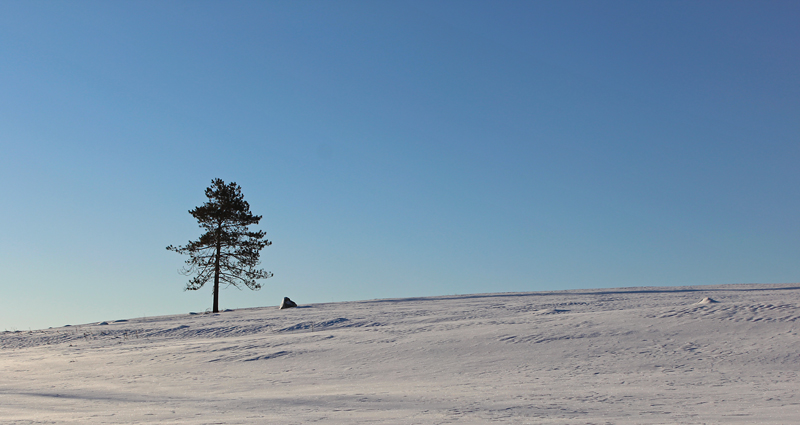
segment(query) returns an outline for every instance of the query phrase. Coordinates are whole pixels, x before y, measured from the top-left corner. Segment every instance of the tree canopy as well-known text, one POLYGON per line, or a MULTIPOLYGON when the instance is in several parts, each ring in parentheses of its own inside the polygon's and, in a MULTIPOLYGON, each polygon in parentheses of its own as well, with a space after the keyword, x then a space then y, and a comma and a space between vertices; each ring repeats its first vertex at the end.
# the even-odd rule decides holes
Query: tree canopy
POLYGON ((205 231, 197 241, 189 241, 186 245, 177 247, 170 245, 165 249, 190 256, 181 273, 194 276, 186 285, 186 290, 198 290, 213 278, 213 312, 219 312, 219 288, 221 283, 241 289, 242 285, 254 290, 261 289, 258 279, 270 278, 273 274, 257 267, 260 263, 260 251, 272 243, 265 239, 266 232, 260 230, 251 231, 248 226, 258 224, 263 216, 252 215, 248 202, 244 200, 240 186, 234 182, 227 184, 217 177, 204 192, 209 201, 189 211, 205 231))

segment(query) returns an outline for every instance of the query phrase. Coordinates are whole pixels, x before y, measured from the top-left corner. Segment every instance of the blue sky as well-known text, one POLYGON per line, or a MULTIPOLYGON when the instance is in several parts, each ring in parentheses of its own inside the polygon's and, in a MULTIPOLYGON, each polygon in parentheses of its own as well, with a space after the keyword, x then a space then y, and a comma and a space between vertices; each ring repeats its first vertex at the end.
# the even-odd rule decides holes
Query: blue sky
POLYGON ((1 2, 0 7, 0 186, 2 237, 0 244, 0 330, 30 329, 103 320, 203 311, 211 306, 211 287, 183 293, 187 278, 177 273, 185 258, 164 249, 201 235, 188 210, 206 201, 202 193, 214 177, 239 183, 273 245, 262 252, 263 267, 275 274, 259 291, 222 290, 221 308, 277 305, 284 295, 303 303, 471 293, 633 286, 799 282, 800 272, 800 7, 797 2, 510 2, 256 2, 1 2))

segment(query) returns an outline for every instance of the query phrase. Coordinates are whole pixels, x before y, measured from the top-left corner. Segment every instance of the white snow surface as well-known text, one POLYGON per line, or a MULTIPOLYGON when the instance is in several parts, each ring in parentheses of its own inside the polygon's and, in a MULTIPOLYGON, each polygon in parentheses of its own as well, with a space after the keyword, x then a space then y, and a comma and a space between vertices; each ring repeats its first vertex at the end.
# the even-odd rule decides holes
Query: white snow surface
POLYGON ((737 285, 486 294, 303 305, 286 311, 272 307, 112 321, 33 331, 0 333, 0 424, 56 423, 107 424, 303 424, 319 422, 329 424, 489 424, 672 424, 797 423, 800 413, 800 284, 786 285, 737 285), (707 296, 717 302, 699 304, 707 296))

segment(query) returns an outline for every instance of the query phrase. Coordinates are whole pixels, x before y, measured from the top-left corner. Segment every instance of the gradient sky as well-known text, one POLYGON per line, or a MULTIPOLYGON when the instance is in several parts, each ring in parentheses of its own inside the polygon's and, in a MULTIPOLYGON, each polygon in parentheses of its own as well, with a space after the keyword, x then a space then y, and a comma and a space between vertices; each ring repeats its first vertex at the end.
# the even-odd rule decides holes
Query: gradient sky
POLYGON ((273 244, 262 252, 263 267, 275 274, 259 292, 229 288, 221 291, 221 309, 277 305, 285 295, 304 303, 453 294, 608 287, 799 282, 800 270, 800 3, 792 1, 473 2, 461 1, 222 2, 181 1, 91 2, 0 1, 0 271, 0 330, 23 330, 126 318, 203 311, 211 307, 211 284, 197 292, 182 291, 188 278, 177 273, 186 258, 164 249, 197 238, 202 232, 187 210, 206 202, 203 192, 214 177, 238 183, 273 244))

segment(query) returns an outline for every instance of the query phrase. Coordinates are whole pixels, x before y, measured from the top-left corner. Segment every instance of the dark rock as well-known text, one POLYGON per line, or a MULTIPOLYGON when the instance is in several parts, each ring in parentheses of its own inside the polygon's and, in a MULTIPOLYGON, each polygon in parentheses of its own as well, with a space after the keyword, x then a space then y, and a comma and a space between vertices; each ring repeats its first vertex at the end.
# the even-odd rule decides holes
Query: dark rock
POLYGON ((284 309, 296 307, 298 305, 287 297, 285 297, 280 305, 280 309, 284 309))

